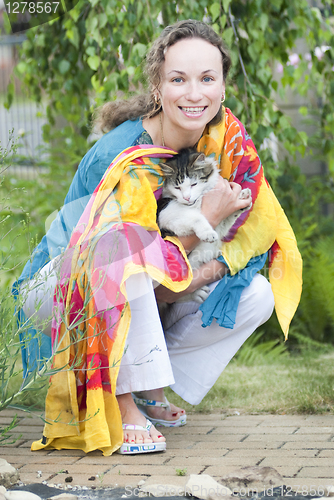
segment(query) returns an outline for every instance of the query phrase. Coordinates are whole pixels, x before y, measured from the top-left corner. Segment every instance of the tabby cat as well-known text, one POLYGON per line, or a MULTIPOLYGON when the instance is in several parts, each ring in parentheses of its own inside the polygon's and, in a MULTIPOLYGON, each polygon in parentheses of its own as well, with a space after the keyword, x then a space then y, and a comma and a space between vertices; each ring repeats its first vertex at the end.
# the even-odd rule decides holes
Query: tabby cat
MULTIPOLYGON (((218 179, 219 171, 215 160, 190 148, 186 148, 160 165, 165 178, 162 196, 158 202, 157 221, 163 237, 167 234, 171 235, 184 236, 195 233, 201 241, 188 256, 192 269, 197 269, 202 264, 217 258, 221 253, 222 238, 226 237, 236 220, 245 210, 249 210, 252 205, 251 193, 250 189, 243 189, 240 193, 240 198, 249 198, 250 204, 244 209, 240 209, 225 219, 214 229, 201 212, 202 195, 214 187, 218 179)), ((191 299, 188 295, 186 300, 195 300, 202 302, 207 296, 209 290, 205 287, 206 293, 203 294, 201 289, 193 294, 191 299)))

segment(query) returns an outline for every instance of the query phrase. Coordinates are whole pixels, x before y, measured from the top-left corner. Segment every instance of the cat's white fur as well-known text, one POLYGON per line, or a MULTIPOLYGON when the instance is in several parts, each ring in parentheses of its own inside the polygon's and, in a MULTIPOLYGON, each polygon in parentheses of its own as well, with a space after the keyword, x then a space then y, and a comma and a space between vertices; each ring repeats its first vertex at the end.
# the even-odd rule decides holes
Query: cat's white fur
MULTIPOLYGON (((240 191, 240 198, 244 199, 249 198, 250 204, 244 209, 238 210, 225 219, 220 222, 218 226, 214 229, 208 221, 201 211, 201 207, 203 195, 214 187, 218 179, 219 174, 219 170, 214 159, 201 155, 197 161, 210 162, 214 168, 212 174, 205 183, 198 178, 195 185, 192 178, 186 177, 183 182, 177 187, 170 183, 165 183, 162 196, 165 198, 172 198, 168 205, 161 211, 158 217, 158 223, 159 227, 173 232, 178 236, 186 236, 195 233, 201 241, 188 256, 189 261, 193 270, 221 255, 221 251, 222 239, 227 236, 230 230, 239 216, 245 211, 250 209, 252 205, 251 190, 247 188, 240 191)), ((195 292, 178 300, 182 301, 195 300, 202 303, 208 296, 208 287, 203 287, 195 292)))

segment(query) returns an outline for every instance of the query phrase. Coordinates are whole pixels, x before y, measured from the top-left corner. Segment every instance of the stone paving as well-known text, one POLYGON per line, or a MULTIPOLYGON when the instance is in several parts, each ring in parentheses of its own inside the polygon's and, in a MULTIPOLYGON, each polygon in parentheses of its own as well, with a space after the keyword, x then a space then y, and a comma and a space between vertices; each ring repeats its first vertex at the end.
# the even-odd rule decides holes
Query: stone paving
MULTIPOLYGON (((72 478, 71 485, 88 486, 121 487, 131 491, 144 481, 146 485, 158 483, 162 484, 181 485, 192 474, 208 474, 217 480, 238 468, 250 466, 267 466, 272 467, 281 474, 287 487, 302 494, 312 494, 312 488, 320 497, 323 488, 326 495, 326 488, 334 485, 334 415, 275 415, 261 414, 257 415, 209 414, 189 414, 187 426, 179 428, 162 429, 167 441, 167 452, 127 456, 115 454, 110 457, 103 457, 99 451, 86 454, 77 450, 47 451, 31 452, 30 447, 33 440, 40 439, 44 423, 37 417, 32 418, 23 412, 16 412, 19 416, 19 424, 11 434, 20 438, 13 444, 6 444, 0 447, 0 457, 5 459, 19 471, 21 482, 28 484, 46 482, 49 486, 65 484, 72 478)), ((0 412, 0 428, 10 423, 14 413, 11 409, 0 412)))

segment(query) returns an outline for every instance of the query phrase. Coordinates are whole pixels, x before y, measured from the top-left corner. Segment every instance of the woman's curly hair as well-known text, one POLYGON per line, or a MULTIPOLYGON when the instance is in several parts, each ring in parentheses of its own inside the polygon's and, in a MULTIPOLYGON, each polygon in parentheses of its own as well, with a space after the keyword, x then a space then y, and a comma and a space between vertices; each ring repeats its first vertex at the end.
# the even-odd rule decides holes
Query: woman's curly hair
MULTIPOLYGON (((165 54, 169 47, 184 39, 197 38, 207 41, 218 49, 221 53, 222 58, 223 78, 225 82, 231 65, 231 59, 228 50, 219 35, 207 24, 200 21, 190 19, 178 22, 165 28, 157 39, 153 43, 151 48, 146 57, 145 73, 148 77, 149 88, 149 92, 135 96, 126 100, 120 100, 108 102, 98 109, 96 113, 95 126, 104 132, 111 130, 127 120, 134 120, 139 117, 148 118, 152 117, 161 112, 161 104, 156 102, 154 95, 154 91, 159 89, 161 83, 162 67, 165 60, 165 54)), ((210 124, 217 124, 221 119, 221 108, 210 124)))

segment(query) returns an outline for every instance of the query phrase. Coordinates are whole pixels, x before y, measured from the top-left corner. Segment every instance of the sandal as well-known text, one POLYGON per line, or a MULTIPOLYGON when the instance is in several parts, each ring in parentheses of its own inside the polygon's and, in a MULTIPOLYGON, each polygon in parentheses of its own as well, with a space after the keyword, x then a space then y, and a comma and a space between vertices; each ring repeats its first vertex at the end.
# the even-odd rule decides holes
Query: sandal
MULTIPOLYGON (((121 447, 117 451, 117 453, 122 454, 136 454, 153 452, 160 451, 166 451, 166 442, 153 442, 151 443, 123 443, 121 447)), ((136 430, 141 431, 146 430, 150 436, 150 430, 152 426, 152 422, 147 419, 146 426, 144 427, 139 425, 127 424, 122 424, 123 430, 136 430)))
POLYGON ((186 414, 182 415, 176 420, 168 420, 152 418, 153 417, 149 416, 146 410, 146 407, 163 407, 170 410, 170 404, 165 396, 165 402, 160 402, 158 401, 145 399, 136 397, 135 394, 132 394, 133 399, 138 408, 143 415, 152 422, 155 426, 172 427, 177 427, 182 426, 186 424, 186 414))

